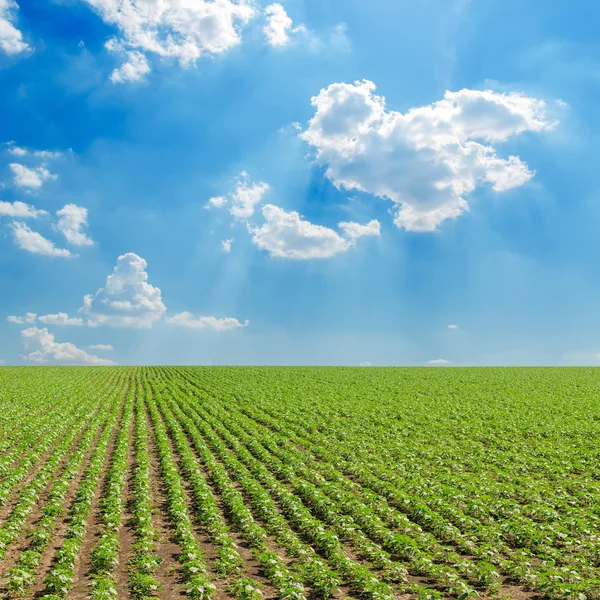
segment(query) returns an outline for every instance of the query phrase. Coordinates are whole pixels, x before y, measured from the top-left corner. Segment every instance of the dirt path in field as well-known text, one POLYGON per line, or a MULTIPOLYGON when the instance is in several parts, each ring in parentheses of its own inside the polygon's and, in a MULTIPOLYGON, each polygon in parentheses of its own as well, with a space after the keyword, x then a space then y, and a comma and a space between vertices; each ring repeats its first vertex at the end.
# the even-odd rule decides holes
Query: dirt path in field
MULTIPOLYGON (((1 567, 1 575, 4 579, 8 570, 16 564, 21 554, 29 545, 30 541, 28 537, 29 532, 36 527, 43 516, 41 508, 45 505, 48 495, 53 484, 53 479, 41 493, 33 509, 29 515, 21 535, 3 559, 1 567)), ((70 483, 63 502, 63 507, 69 507, 74 497, 75 493, 95 446, 103 430, 99 429, 96 433, 90 448, 86 452, 79 471, 70 483)), ((59 547, 60 541, 59 534, 61 519, 59 518, 50 538, 52 541, 42 556, 42 560, 38 569, 38 573, 43 573, 40 579, 45 575, 44 566, 46 561, 51 564, 50 554, 53 546, 59 547)), ((87 430, 88 425, 78 436, 67 455, 63 458, 55 473, 62 473, 71 455, 77 448, 83 436, 87 430)), ((90 419, 90 423, 104 407, 106 399, 99 406, 90 419)), ((2 582, 0 589, 5 590, 6 580, 2 582)))
POLYGON ((149 458, 151 477, 150 483, 153 512, 152 523, 157 535, 157 554, 163 559, 154 577, 161 587, 156 595, 159 600, 174 600, 185 598, 185 588, 181 580, 181 573, 180 564, 177 559, 181 553, 180 547, 174 540, 174 535, 168 519, 166 490, 162 478, 154 431, 149 415, 146 413, 148 437, 149 458))
POLYGON ((85 538, 80 548, 74 571, 72 587, 68 597, 77 600, 88 599, 90 582, 87 576, 90 569, 91 552, 95 544, 101 526, 99 517, 100 501, 107 477, 116 443, 117 435, 123 418, 125 405, 130 384, 128 380, 120 407, 120 412, 117 424, 113 431, 106 451, 104 465, 96 489, 90 512, 87 519, 87 526, 85 538))
MULTIPOLYGON (((118 533, 119 541, 119 562, 115 570, 115 582, 119 598, 127 598, 129 594, 128 587, 128 562, 133 556, 132 548, 135 538, 132 526, 133 517, 131 504, 133 496, 133 490, 135 471, 134 438, 135 417, 135 413, 130 423, 129 439, 127 459, 127 466, 126 483, 123 490, 123 497, 124 501, 119 531, 118 533)), ((135 405, 135 397, 133 401, 135 405)))

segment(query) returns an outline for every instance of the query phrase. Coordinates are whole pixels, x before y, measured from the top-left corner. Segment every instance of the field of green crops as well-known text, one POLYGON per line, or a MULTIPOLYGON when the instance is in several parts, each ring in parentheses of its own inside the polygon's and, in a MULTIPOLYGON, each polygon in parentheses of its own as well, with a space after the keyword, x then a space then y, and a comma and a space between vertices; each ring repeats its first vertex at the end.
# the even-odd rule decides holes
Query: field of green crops
POLYGON ((0 596, 8 598, 152 598, 321 599, 330 598, 543 598, 600 599, 600 369, 242 368, 167 367, 0 368, 0 596))

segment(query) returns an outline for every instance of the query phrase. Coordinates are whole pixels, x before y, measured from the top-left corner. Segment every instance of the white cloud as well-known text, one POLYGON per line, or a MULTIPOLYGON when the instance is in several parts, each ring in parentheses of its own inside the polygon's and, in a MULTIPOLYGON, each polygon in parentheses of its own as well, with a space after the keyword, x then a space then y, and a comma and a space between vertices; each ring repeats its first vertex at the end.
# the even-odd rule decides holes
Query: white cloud
POLYGON ((25 149, 21 147, 16 146, 12 146, 6 151, 9 153, 15 156, 24 156, 28 155, 28 151, 25 149))
POLYGON ((14 142, 9 142, 5 144, 8 146, 7 152, 12 155, 20 157, 31 156, 45 160, 51 160, 64 158, 65 154, 59 151, 37 150, 32 151, 26 148, 14 145, 14 142))
POLYGON ((150 65, 145 55, 135 51, 131 51, 127 53, 127 61, 122 64, 119 68, 114 69, 110 77, 110 78, 113 83, 122 83, 133 82, 142 80, 151 69, 150 65))
POLYGON ((13 173, 13 180, 15 184, 20 187, 25 187, 37 189, 41 187, 46 180, 55 180, 59 177, 51 173, 43 166, 31 168, 18 163, 11 163, 9 166, 13 173))
MULTIPOLYGON (((194 64, 199 58, 216 55, 228 51, 241 42, 241 28, 256 14, 253 5, 249 0, 196 0, 192 1, 172 0, 84 0, 106 23, 115 27, 118 33, 107 45, 109 50, 116 50, 147 58, 151 54, 159 57, 176 59, 184 67, 194 64)), ((137 75, 144 68, 140 58, 132 59, 130 54, 129 61, 130 67, 117 69, 119 81, 133 81, 132 74, 137 75)))
POLYGON ((115 348, 111 345, 101 344, 98 344, 94 345, 90 345, 89 348, 93 350, 102 351, 113 351, 114 349, 115 348))
POLYGON ((231 239, 223 240, 221 243, 223 252, 229 253, 231 250, 232 245, 235 240, 235 238, 229 238, 231 239))
POLYGON ((436 366, 440 366, 452 364, 452 361, 451 361, 444 359, 435 359, 433 360, 428 360, 427 364, 436 366))
POLYGON ((450 330, 458 330, 459 328, 460 327, 456 324, 451 324, 446 327, 450 330))
POLYGON ((89 318, 88 325, 93 326, 103 325, 121 327, 145 328, 150 327, 162 317, 166 310, 162 300, 160 288, 155 287, 148 283, 148 276, 146 272, 147 264, 144 259, 133 253, 129 253, 120 256, 112 274, 107 277, 105 287, 98 290, 95 295, 87 295, 84 299, 84 305, 80 311, 89 318))
POLYGON ((304 25, 300 25, 296 27, 293 26, 293 22, 286 12, 283 6, 277 2, 265 7, 266 23, 263 29, 266 38, 269 45, 276 47, 280 47, 288 45, 291 41, 291 35, 297 33, 306 31, 304 25))
POLYGON ((0 201, 0 216, 6 216, 16 218, 37 218, 49 214, 43 210, 38 210, 34 207, 25 203, 18 201, 12 203, 8 202, 0 201))
POLYGON ((13 0, 0 0, 0 50, 10 55, 15 55, 23 52, 29 49, 28 44, 24 42, 22 32, 15 27, 16 15, 18 8, 17 3, 13 0))
POLYGON ((233 191, 225 197, 221 196, 210 198, 207 207, 221 208, 228 205, 230 214, 239 220, 246 220, 251 217, 254 213, 256 206, 261 203, 266 193, 270 190, 270 186, 264 182, 253 183, 246 171, 242 171, 237 180, 233 191))
POLYGON ((342 222, 338 224, 339 228, 343 231, 346 237, 352 240, 355 240, 361 237, 368 236, 380 236, 380 224, 378 220, 373 220, 365 225, 363 225, 353 222, 342 222))
POLYGON ((220 332, 227 331, 242 327, 246 327, 250 324, 247 320, 243 323, 234 318, 219 318, 202 316, 197 317, 188 312, 182 312, 170 317, 166 318, 167 323, 194 329, 200 329, 209 328, 220 332))
POLYGON ((360 367, 371 367, 372 365, 372 363, 368 361, 364 361, 359 364, 360 367))
POLYGON ((69 243, 78 246, 90 246, 95 243, 86 235, 82 231, 83 228, 88 226, 87 220, 88 212, 86 208, 78 206, 74 204, 67 204, 55 214, 59 217, 57 228, 64 236, 69 243))
POLYGON ((55 336, 48 332, 47 328, 40 329, 36 327, 32 327, 22 331, 21 336, 28 350, 33 343, 38 349, 21 356, 26 360, 42 363, 53 361, 67 363, 102 365, 112 365, 117 364, 113 361, 99 358, 86 352, 69 342, 59 343, 55 342, 55 336))
POLYGON ((6 362, 5 360, 0 358, 0 366, 6 366, 6 362))
POLYGON ((83 319, 74 317, 70 318, 67 313, 61 312, 55 314, 50 314, 43 316, 39 316, 38 319, 41 322, 47 325, 64 326, 83 326, 84 324, 83 319))
POLYGON ((8 316, 6 320, 10 323, 17 324, 21 325, 26 323, 30 323, 30 324, 35 322, 37 317, 36 313, 27 312, 24 316, 8 316))
POLYGON ((21 222, 12 222, 11 226, 15 243, 22 249, 32 253, 58 257, 70 257, 71 253, 66 249, 60 249, 55 247, 54 243, 44 237, 40 234, 31 230, 28 226, 21 222))
POLYGON ((377 221, 373 221, 367 225, 362 225, 355 223, 339 223, 340 228, 344 231, 344 236, 327 227, 316 225, 302 219, 300 215, 294 211, 289 212, 279 207, 269 204, 263 207, 262 212, 266 222, 259 228, 249 228, 253 235, 252 240, 259 248, 266 250, 273 256, 291 259, 302 259, 329 258, 350 249, 355 243, 356 238, 366 235, 379 235, 379 225, 377 221))
POLYGON ((216 197, 210 198, 208 204, 206 208, 212 208, 210 207, 220 208, 224 207, 227 203, 228 202, 227 198, 222 196, 220 196, 216 197))
POLYGON ((375 84, 365 80, 352 84, 334 83, 311 99, 316 112, 302 138, 316 149, 316 163, 327 166, 327 177, 339 188, 362 191, 394 202, 397 206, 394 222, 399 227, 419 231, 432 231, 448 218, 454 218, 469 209, 465 197, 477 187, 487 183, 497 192, 521 186, 535 175, 519 157, 500 158, 492 145, 528 131, 539 132, 552 129, 558 123, 551 118, 549 108, 544 101, 514 93, 508 94, 464 89, 458 92, 446 92, 442 100, 419 108, 410 109, 405 114, 387 109, 384 98, 375 94, 375 84))

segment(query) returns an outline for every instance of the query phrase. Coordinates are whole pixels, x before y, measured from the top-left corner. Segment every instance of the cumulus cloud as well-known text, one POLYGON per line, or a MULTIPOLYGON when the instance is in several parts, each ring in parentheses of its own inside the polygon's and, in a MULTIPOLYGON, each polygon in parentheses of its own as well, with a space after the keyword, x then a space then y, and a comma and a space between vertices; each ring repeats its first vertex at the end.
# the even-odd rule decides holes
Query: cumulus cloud
POLYGON ((17 324, 21 325, 26 323, 30 323, 30 324, 35 322, 37 318, 37 313, 28 312, 23 316, 8 316, 6 320, 10 323, 17 324))
POLYGON ((69 317, 67 313, 60 312, 55 314, 50 314, 38 317, 38 320, 42 323, 47 325, 64 326, 83 326, 84 324, 83 319, 74 317, 69 317))
MULTIPOLYGON (((48 160, 64 158, 65 154, 59 151, 41 150, 31 150, 27 148, 16 146, 14 142, 8 142, 4 145, 8 146, 6 151, 13 156, 24 157, 35 157, 44 160, 48 160)), ((71 149, 69 152, 72 153, 71 149)))
POLYGON ((293 21, 288 15, 282 5, 278 3, 273 3, 265 8, 266 23, 263 29, 268 44, 275 47, 280 47, 288 45, 291 40, 291 35, 297 33, 306 31, 304 25, 293 27, 293 21))
POLYGON ((87 217, 88 219, 88 209, 73 204, 67 204, 55 214, 59 217, 57 228, 64 236, 69 244, 80 246, 90 246, 95 243, 81 230, 88 226, 87 217))
POLYGON ((366 225, 360 225, 356 223, 339 223, 340 227, 345 235, 341 235, 332 229, 306 221, 295 211, 288 211, 273 205, 269 204, 263 207, 262 212, 265 222, 260 228, 250 228, 253 243, 276 257, 292 259, 304 259, 329 258, 350 249, 354 244, 357 238, 366 235, 379 235, 379 224, 376 220, 366 225))
POLYGON ((203 329, 207 328, 222 332, 231 330, 242 327, 246 327, 250 324, 247 320, 243 323, 234 318, 221 318, 201 316, 195 316, 189 312, 181 312, 165 319, 167 323, 193 329, 203 329))
POLYGON ((22 33, 15 25, 18 9, 17 3, 13 0, 0 0, 0 50, 10 55, 15 55, 23 52, 29 49, 28 44, 24 42, 22 33))
POLYGON ((150 327, 162 317, 166 310, 162 300, 161 289, 148 283, 147 262, 139 256, 133 253, 120 255, 112 274, 107 277, 105 287, 100 289, 93 295, 86 295, 84 299, 84 305, 80 310, 82 314, 88 317, 88 325, 95 326, 103 325, 119 327, 145 328, 150 327))
POLYGON ((62 249, 56 248, 54 243, 44 237, 40 234, 31 230, 28 226, 21 222, 12 222, 11 226, 15 243, 22 249, 32 253, 58 257, 70 257, 71 253, 66 249, 62 249))
POLYGON ((235 240, 234 238, 229 238, 231 239, 223 240, 221 243, 222 247, 222 251, 226 253, 230 253, 232 245, 235 240))
POLYGON ((36 327, 32 327, 21 331, 22 339, 28 350, 34 345, 37 349, 21 356, 23 359, 40 363, 45 363, 51 361, 72 364, 115 365, 114 361, 99 358, 96 356, 88 353, 69 342, 57 343, 54 336, 45 328, 40 329, 36 327))
POLYGON ((116 28, 117 34, 107 45, 108 49, 129 53, 128 62, 112 74, 113 81, 134 81, 150 70, 148 55, 175 59, 184 67, 194 64, 198 59, 223 53, 238 45, 241 40, 241 30, 256 13, 250 0, 195 0, 189 3, 178 0, 84 0, 107 24, 116 28))
POLYGON ((150 65, 145 55, 135 51, 127 52, 127 60, 118 68, 114 69, 110 77, 111 81, 114 83, 123 83, 134 82, 142 80, 151 69, 150 65))
POLYGON ((25 203, 18 201, 12 203, 3 201, 0 201, 0 216, 5 216, 15 218, 36 218, 49 214, 43 210, 38 210, 34 207, 25 203))
POLYGON ((373 236, 377 237, 380 236, 380 224, 378 220, 373 220, 365 225, 353 222, 342 222, 337 225, 344 233, 346 238, 353 240, 366 236, 373 236))
POLYGON ((450 330, 458 330, 459 328, 460 327, 456 324, 451 324, 446 327, 450 330))
POLYGON ((359 364, 360 367, 371 367, 372 365, 373 364, 369 361, 364 361, 359 364))
POLYGON ((93 350, 100 351, 113 351, 114 349, 115 348, 111 345, 103 344, 97 344, 93 345, 90 345, 89 348, 93 350))
POLYGON ((32 168, 26 166, 18 163, 10 163, 9 167, 13 173, 13 183, 19 187, 24 187, 38 189, 42 187, 43 183, 47 180, 55 180, 59 177, 51 173, 48 170, 45 166, 34 167, 32 168))
POLYGON ((433 360, 428 360, 427 364, 435 366, 440 366, 452 364, 452 361, 451 361, 444 359, 435 359, 433 360))
POLYGON ((207 207, 221 208, 227 206, 230 213, 235 218, 239 220, 246 220, 251 217, 254 213, 256 206, 259 205, 270 188, 269 184, 262 182, 255 183, 250 178, 246 171, 242 171, 235 184, 233 191, 226 196, 221 196, 210 198, 207 207))
POLYGON ((534 173, 517 155, 502 159, 493 145, 528 131, 537 133, 554 128, 558 122, 551 117, 549 106, 542 100, 515 93, 510 94, 464 89, 457 92, 446 92, 442 100, 403 113, 387 109, 384 97, 375 94, 376 85, 367 80, 351 83, 334 83, 312 98, 315 114, 301 137, 316 150, 316 162, 327 167, 326 176, 339 188, 362 191, 392 201, 396 204, 395 225, 414 231, 430 231, 436 229, 444 220, 457 217, 468 209, 466 198, 477 186, 488 184, 498 192, 521 186, 533 177, 534 173))

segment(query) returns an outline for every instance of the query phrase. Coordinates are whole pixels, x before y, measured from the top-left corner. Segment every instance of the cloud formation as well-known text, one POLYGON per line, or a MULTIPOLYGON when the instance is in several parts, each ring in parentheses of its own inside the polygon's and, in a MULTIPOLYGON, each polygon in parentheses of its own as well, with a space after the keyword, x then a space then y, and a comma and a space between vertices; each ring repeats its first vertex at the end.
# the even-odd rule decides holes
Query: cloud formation
POLYGON ((136 51, 131 51, 126 53, 127 59, 121 66, 112 71, 110 78, 113 83, 126 83, 140 81, 152 70, 146 56, 136 51))
POLYGON ((0 201, 0 216, 3 216, 15 218, 37 218, 49 214, 43 210, 38 210, 34 207, 25 203, 18 201, 12 203, 3 201, 0 201))
POLYGON ((435 360, 430 360, 426 363, 433 366, 440 366, 452 364, 452 361, 451 361, 444 359, 433 359, 435 360))
POLYGON ((27 323, 34 323, 37 318, 37 314, 29 312, 22 316, 8 316, 6 320, 10 323, 17 324, 21 325, 27 323))
POLYGON ((275 47, 282 47, 288 45, 291 41, 293 34, 306 31, 304 25, 293 27, 293 20, 289 17, 284 8, 280 3, 273 3, 265 8, 266 23, 263 28, 264 33, 268 44, 275 47))
POLYGON ((338 233, 332 229, 306 221, 295 211, 287 211, 270 203, 263 207, 262 212, 265 222, 261 227, 251 229, 253 243, 260 248, 269 252, 272 256, 290 259, 306 259, 329 258, 346 251, 354 245, 356 239, 365 235, 379 235, 380 228, 378 221, 372 221, 366 225, 362 225, 355 223, 339 223, 344 235, 338 233))
POLYGON ((558 122, 551 117, 548 105, 542 100, 515 93, 510 94, 464 89, 457 92, 446 92, 443 99, 426 106, 411 109, 404 114, 387 108, 383 97, 375 94, 376 84, 366 80, 350 83, 333 83, 311 99, 316 113, 300 136, 316 150, 316 162, 327 167, 326 176, 339 188, 361 191, 393 201, 396 205, 394 222, 399 227, 416 231, 433 231, 445 220, 457 217, 469 208, 465 198, 478 186, 488 184, 498 193, 522 185, 533 177, 534 173, 518 156, 500 157, 494 145, 526 132, 539 133, 554 128, 558 122))
POLYGON ((54 335, 49 332, 47 328, 32 327, 21 331, 22 340, 28 350, 33 346, 38 348, 21 356, 26 360, 41 363, 45 363, 51 361, 70 364, 115 365, 115 361, 99 358, 94 355, 88 353, 69 342, 57 343, 54 335))
POLYGON ((77 246, 90 246, 95 243, 81 230, 88 226, 87 217, 88 219, 88 209, 74 204, 67 204, 55 214, 59 217, 56 228, 64 235, 68 243, 77 246))
POLYGON ((66 249, 62 249, 56 248, 55 244, 40 234, 32 230, 24 223, 17 221, 10 224, 15 242, 20 248, 34 254, 39 254, 56 257, 70 257, 71 253, 66 249))
POLYGON ((22 33, 15 25, 17 17, 18 7, 17 3, 13 0, 0 0, 0 50, 10 55, 17 55, 29 49, 28 44, 24 42, 22 33))
POLYGON ((270 189, 269 184, 262 182, 254 183, 249 177, 247 171, 242 171, 236 182, 234 189, 228 196, 219 196, 210 198, 207 207, 221 208, 227 206, 230 213, 233 217, 239 220, 248 220, 254 213, 256 206, 262 202, 265 195, 270 189))
POLYGON ((100 289, 93 295, 86 295, 84 299, 84 305, 79 311, 88 318, 90 327, 103 325, 117 327, 148 328, 161 319, 167 308, 163 303, 160 289, 148 283, 147 262, 139 256, 133 253, 120 255, 112 274, 107 277, 105 287, 100 289))
POLYGON ((34 189, 38 189, 42 187, 43 183, 48 180, 56 180, 58 176, 49 172, 45 166, 40 166, 31 168, 19 163, 10 163, 9 167, 13 173, 13 181, 16 186, 34 189))
POLYGON ((220 332, 227 331, 242 327, 247 327, 249 323, 248 319, 243 323, 234 318, 221 318, 201 316, 195 316, 189 312, 181 312, 165 319, 167 323, 193 329, 203 329, 208 328, 220 332))
POLYGON ((97 344, 93 345, 90 345, 89 348, 93 350, 102 351, 113 351, 114 349, 115 348, 111 345, 105 344, 97 344))
POLYGON ((79 327, 84 325, 83 319, 74 317, 69 317, 67 313, 61 312, 54 314, 50 314, 38 317, 38 321, 42 323, 47 325, 64 326, 75 326, 79 327))
POLYGON ((256 14, 253 4, 246 0, 195 0, 189 3, 178 0, 82 0, 100 16, 105 23, 116 28, 118 34, 106 44, 109 50, 125 53, 127 60, 120 68, 113 72, 111 79, 118 82, 135 81, 150 70, 149 55, 177 60, 182 67, 193 65, 198 59, 224 53, 240 43, 242 27, 256 14))

